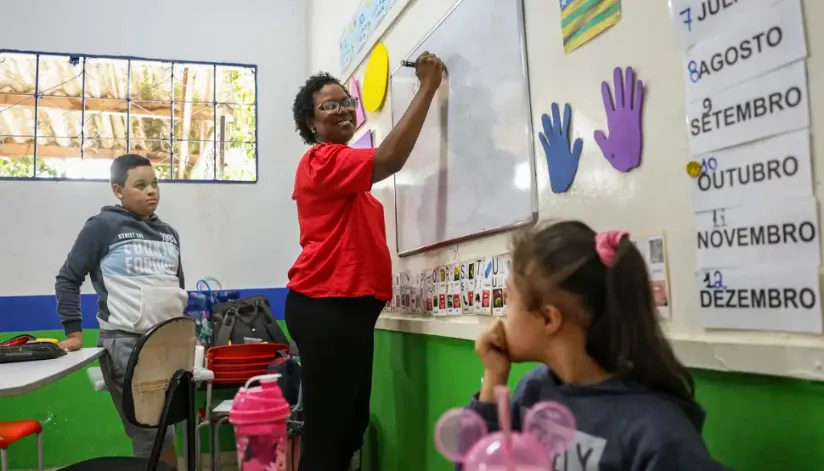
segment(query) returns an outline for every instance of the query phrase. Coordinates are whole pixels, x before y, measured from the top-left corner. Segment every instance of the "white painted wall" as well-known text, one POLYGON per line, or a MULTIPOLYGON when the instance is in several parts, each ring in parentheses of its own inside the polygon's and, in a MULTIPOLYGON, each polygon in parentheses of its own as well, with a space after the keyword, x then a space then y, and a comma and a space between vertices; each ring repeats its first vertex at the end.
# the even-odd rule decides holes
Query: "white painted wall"
MULTIPOLYGON (((676 47, 666 0, 636 0, 623 2, 623 18, 618 25, 571 54, 563 54, 558 1, 524 0, 534 130, 541 130, 540 114, 548 111, 553 102, 570 103, 573 109, 572 134, 585 140, 581 162, 570 193, 555 195, 549 189, 546 162, 535 135, 541 219, 579 218, 599 229, 622 228, 636 234, 667 232, 673 319, 664 326, 679 356, 690 366, 824 380, 824 337, 766 332, 710 331, 701 328, 694 278, 696 259, 689 179, 685 174, 685 165, 689 161, 681 57, 676 47), (606 129, 606 118, 600 92, 601 81, 611 81, 614 66, 634 66, 647 87, 645 106, 643 167, 628 174, 619 174, 605 161, 593 138, 593 130, 606 129)), ((338 39, 345 24, 350 20, 359 0, 311 0, 311 70, 323 68, 338 74, 338 39)), ((455 0, 411 0, 407 9, 381 39, 389 50, 390 64, 405 57, 454 4, 455 0)), ((817 24, 824 14, 824 1, 803 0, 809 58, 807 62, 812 136, 824 134, 824 122, 819 116, 824 108, 824 96, 817 87, 824 73, 820 53, 824 32, 817 24)), ((390 314, 379 321, 378 328, 473 339, 488 319, 472 317, 433 319, 390 314)), ((509 236, 504 234, 462 243, 458 248, 460 260, 492 255, 507 251, 509 236)), ((450 248, 401 259, 394 256, 393 271, 408 269, 414 272, 452 262, 455 256, 450 248)), ((392 183, 383 182, 372 191, 384 203, 389 244, 394 253, 395 245, 392 183)), ((390 96, 380 112, 368 115, 365 127, 374 129, 377 144, 392 128, 390 96)), ((814 178, 818 196, 824 176, 821 140, 813 138, 814 178)), ((361 79, 364 66, 360 64, 353 75, 361 79)))
MULTIPOLYGON (((30 0, 3 4, 4 25, 0 30, 1 48, 37 51, 140 56, 149 58, 258 64, 259 182, 247 185, 163 183, 159 215, 179 230, 189 287, 201 276, 217 276, 226 287, 242 288, 284 287, 287 271, 299 252, 295 204, 290 198, 295 167, 305 148, 295 133, 290 108, 297 88, 305 78, 307 67, 306 3, 298 0, 146 0, 136 3, 107 0, 30 0)), ((83 222, 106 204, 115 203, 108 184, 85 182, 0 182, 0 296, 53 294, 54 277, 83 222)))
POLYGON ((314 73, 320 71, 328 72, 336 76, 340 76, 342 72, 340 67, 339 41, 344 27, 353 16, 361 0, 307 0, 307 5, 309 66, 309 72, 314 73))

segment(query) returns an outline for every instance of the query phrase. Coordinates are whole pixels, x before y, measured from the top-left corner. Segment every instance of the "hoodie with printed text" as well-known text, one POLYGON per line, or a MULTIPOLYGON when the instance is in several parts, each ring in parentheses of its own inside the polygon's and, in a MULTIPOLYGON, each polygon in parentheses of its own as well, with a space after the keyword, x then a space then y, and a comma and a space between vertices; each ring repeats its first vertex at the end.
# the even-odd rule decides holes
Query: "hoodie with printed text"
POLYGON ((97 316, 101 329, 142 333, 138 323, 145 300, 143 294, 144 290, 175 288, 179 290, 185 286, 181 260, 179 238, 177 231, 154 215, 144 220, 120 206, 105 206, 99 214, 88 219, 75 242, 56 278, 55 288, 58 315, 66 333, 81 331, 82 315, 80 301, 80 290, 86 276, 90 275, 93 287, 99 298, 97 304, 97 316))
MULTIPOLYGON (((699 406, 666 394, 653 392, 634 382, 615 377, 597 385, 587 386, 564 384, 544 365, 533 369, 522 378, 512 397, 512 428, 520 431, 525 414, 534 405, 543 401, 554 401, 567 407, 575 417, 577 429, 572 446, 553 458, 553 471, 730 471, 711 457, 701 437, 704 414, 699 406)), ((479 402, 476 395, 468 406, 483 417, 490 432, 499 430, 496 404, 479 402)))

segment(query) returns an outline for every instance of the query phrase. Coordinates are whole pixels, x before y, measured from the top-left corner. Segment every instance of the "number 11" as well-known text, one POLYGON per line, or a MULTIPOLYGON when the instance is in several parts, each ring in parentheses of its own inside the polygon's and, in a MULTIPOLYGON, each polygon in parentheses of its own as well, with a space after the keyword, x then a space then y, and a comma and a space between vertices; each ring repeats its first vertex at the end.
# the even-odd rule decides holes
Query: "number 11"
POLYGON ((725 213, 724 208, 719 210, 713 210, 713 224, 714 228, 718 228, 726 226, 725 213))

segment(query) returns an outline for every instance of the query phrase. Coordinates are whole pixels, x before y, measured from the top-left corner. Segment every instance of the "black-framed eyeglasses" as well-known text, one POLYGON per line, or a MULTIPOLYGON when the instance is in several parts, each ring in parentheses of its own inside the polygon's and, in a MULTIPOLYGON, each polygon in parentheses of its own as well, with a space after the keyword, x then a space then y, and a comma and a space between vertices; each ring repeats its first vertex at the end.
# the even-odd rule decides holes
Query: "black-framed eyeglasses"
POLYGON ((318 105, 317 109, 330 113, 337 113, 343 108, 350 111, 354 111, 357 109, 359 102, 357 98, 351 97, 340 102, 336 101, 325 101, 319 105, 318 105))

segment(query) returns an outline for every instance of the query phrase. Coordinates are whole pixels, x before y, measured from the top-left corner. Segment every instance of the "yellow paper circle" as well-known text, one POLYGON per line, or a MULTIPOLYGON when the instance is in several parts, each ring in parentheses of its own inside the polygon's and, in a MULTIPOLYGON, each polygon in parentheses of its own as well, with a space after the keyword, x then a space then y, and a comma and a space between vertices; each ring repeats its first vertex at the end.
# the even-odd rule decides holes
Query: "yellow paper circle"
POLYGON ((692 161, 687 164, 687 172, 689 176, 695 178, 701 175, 701 164, 696 161, 692 161))
POLYGON ((370 112, 377 112, 383 105, 387 90, 389 70, 389 61, 388 52, 384 44, 380 43, 376 45, 371 54, 365 71, 362 90, 364 107, 370 112))

